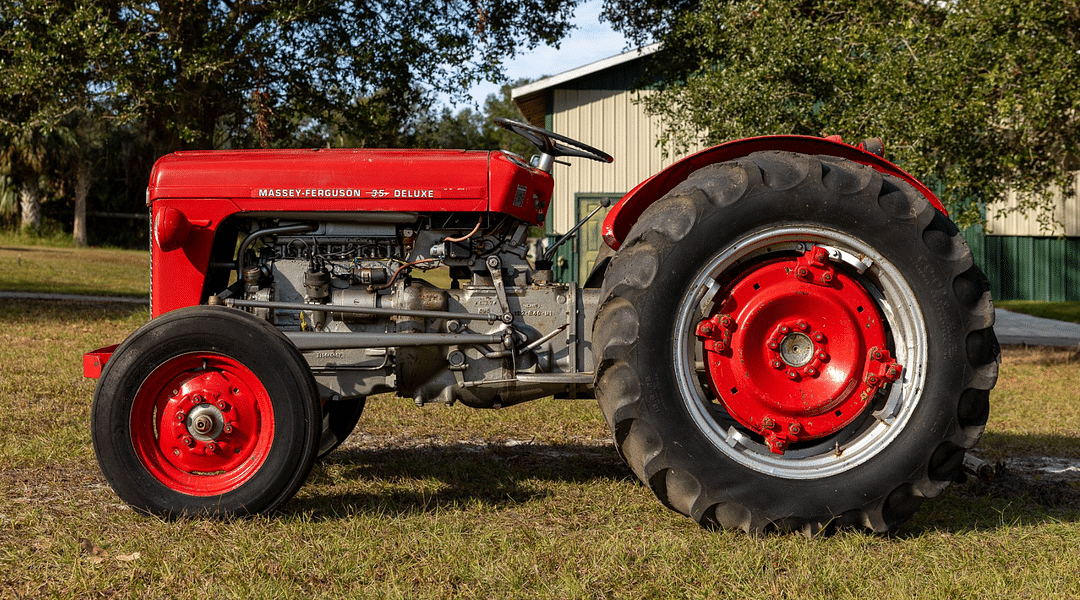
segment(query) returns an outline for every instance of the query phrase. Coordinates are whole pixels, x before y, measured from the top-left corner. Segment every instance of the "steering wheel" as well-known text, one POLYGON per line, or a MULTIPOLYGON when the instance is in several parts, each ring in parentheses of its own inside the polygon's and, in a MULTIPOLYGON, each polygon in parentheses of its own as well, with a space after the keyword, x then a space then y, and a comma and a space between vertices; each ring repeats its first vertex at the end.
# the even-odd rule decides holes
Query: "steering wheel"
POLYGON ((523 137, 535 146, 540 153, 538 168, 550 173, 552 164, 555 157, 579 157, 606 163, 613 163, 613 157, 602 151, 576 140, 529 124, 500 117, 496 117, 493 122, 499 126, 523 137))

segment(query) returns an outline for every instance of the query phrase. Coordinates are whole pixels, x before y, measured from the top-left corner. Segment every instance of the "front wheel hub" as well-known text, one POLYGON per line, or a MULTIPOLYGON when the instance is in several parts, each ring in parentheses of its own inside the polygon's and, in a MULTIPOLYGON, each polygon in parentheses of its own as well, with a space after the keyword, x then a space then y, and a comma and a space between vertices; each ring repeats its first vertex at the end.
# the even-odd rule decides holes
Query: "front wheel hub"
POLYGON ((695 332, 703 344, 707 377, 717 400, 736 421, 764 438, 771 452, 782 455, 793 443, 821 438, 843 429, 861 416, 879 389, 899 378, 902 368, 888 352, 885 325, 875 302, 856 278, 821 261, 824 251, 816 246, 807 253, 813 263, 803 256, 777 259, 754 266, 731 284, 726 293, 718 296, 710 316, 699 323, 695 332))

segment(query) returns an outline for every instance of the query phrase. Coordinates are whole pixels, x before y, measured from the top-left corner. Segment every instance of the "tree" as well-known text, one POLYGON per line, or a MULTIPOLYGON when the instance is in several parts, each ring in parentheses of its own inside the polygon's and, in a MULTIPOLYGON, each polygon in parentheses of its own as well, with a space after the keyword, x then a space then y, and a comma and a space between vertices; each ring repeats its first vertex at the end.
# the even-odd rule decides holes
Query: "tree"
POLYGON ((97 4, 61 3, 38 0, 15 1, 3 0, 0 5, 0 87, 0 172, 18 181, 22 230, 40 231, 42 217, 41 204, 47 192, 72 188, 75 195, 74 237, 77 245, 86 245, 86 201, 92 179, 92 166, 89 162, 94 149, 93 132, 101 129, 105 118, 119 119, 130 112, 111 103, 112 95, 109 67, 122 57, 128 41, 118 32, 101 25, 109 19, 106 10, 97 4), (74 181, 68 181, 68 173, 74 174, 74 181))
POLYGON ((502 149, 511 151, 527 158, 535 151, 534 147, 525 139, 494 124, 493 118, 501 117, 523 121, 523 117, 511 97, 511 89, 530 82, 526 78, 502 85, 498 94, 489 94, 485 100, 482 113, 466 107, 455 114, 445 106, 440 112, 430 113, 418 123, 410 143, 413 147, 432 148, 476 149, 481 150, 502 149))
MULTIPOLYGON (((981 209, 1011 187, 1049 198, 1050 183, 1067 184, 1066 173, 1080 153, 1080 35, 1080 8, 1075 0, 960 0, 946 3, 897 0, 700 0, 691 11, 654 9, 637 34, 664 42, 650 75, 660 92, 646 99, 647 108, 670 125, 663 143, 678 145, 704 136, 709 143, 754 135, 785 133, 884 137, 892 160, 929 182, 963 224, 981 221, 981 209)), ((625 28, 641 25, 625 18, 615 23, 625 28)), ((609 0, 609 14, 627 2, 609 0)))
POLYGON ((501 62, 524 47, 556 42, 568 32, 570 15, 578 0, 441 0, 421 3, 402 0, 357 1, 311 0, 307 2, 226 0, 214 2, 111 0, 117 6, 110 26, 133 35, 134 44, 118 69, 117 86, 124 98, 141 108, 165 149, 292 145, 298 137, 320 127, 330 127, 368 145, 384 145, 409 125, 417 109, 427 108, 434 91, 463 96, 471 82, 501 76, 501 62))
POLYGON ((523 48, 557 42, 570 28, 569 20, 578 0, 385 0, 365 1, 310 0, 300 3, 283 0, 103 0, 91 3, 70 3, 47 0, 0 0, 0 141, 41 138, 65 148, 26 148, 5 154, 13 161, 3 168, 17 186, 33 186, 31 174, 58 189, 74 190, 78 199, 89 195, 95 169, 89 162, 97 146, 120 130, 157 156, 173 150, 263 146, 329 145, 346 136, 360 146, 401 146, 438 91, 463 98, 471 82, 501 77, 501 62, 523 48), (21 158, 45 149, 56 161, 25 162, 21 158))

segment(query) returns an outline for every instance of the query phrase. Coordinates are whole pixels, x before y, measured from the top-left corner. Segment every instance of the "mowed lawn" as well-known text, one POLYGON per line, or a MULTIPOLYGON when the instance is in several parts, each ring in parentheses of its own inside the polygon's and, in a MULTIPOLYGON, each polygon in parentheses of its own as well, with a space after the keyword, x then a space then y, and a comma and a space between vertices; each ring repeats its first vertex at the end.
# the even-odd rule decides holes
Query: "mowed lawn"
MULTIPOLYGON (((148 318, 145 307, 0 299, 0 598, 633 598, 1080 598, 1080 490, 1076 476, 1061 478, 1017 459, 1049 457, 1080 462, 1080 359, 1073 352, 1006 348, 987 432, 978 448, 982 457, 1005 465, 992 485, 970 482, 952 486, 891 538, 847 531, 821 540, 792 535, 755 538, 733 531, 707 531, 662 506, 619 460, 594 402, 545 400, 495 411, 477 411, 461 406, 416 408, 410 400, 381 396, 371 400, 356 434, 317 468, 298 496, 276 515, 228 522, 200 520, 164 521, 132 512, 119 501, 100 474, 90 445, 89 408, 95 382, 81 377, 81 354, 87 350, 119 341, 148 318)), ((101 293, 142 263, 144 282, 146 262, 87 249, 72 259, 103 269, 82 283, 82 293, 101 293)), ((0 290, 10 290, 11 263, 0 254, 0 290)))

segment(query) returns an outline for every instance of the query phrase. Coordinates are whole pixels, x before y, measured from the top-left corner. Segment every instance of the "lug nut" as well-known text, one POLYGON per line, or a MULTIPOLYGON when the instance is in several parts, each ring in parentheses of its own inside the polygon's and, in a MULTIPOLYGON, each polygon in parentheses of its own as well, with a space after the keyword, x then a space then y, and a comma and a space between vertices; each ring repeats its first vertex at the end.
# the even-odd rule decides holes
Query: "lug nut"
POLYGON ((225 424, 223 428, 223 432, 227 434, 231 434, 233 431, 233 426, 230 424, 225 424))
POLYGON ((200 395, 194 395, 192 398, 192 402, 195 404, 199 404, 203 402, 204 402, 204 398, 200 395))
POLYGON ((782 364, 780 360, 773 360, 772 363, 773 368, 777 369, 781 369, 782 368, 782 364))
POLYGON ((798 376, 797 372, 792 369, 787 372, 787 376, 791 379, 793 380, 797 378, 798 376))
POLYGON ((778 342, 774 340, 770 340, 767 344, 768 348, 772 350, 777 350, 779 346, 778 342))
POLYGON ((214 452, 216 449, 216 444, 213 442, 208 442, 205 447, 207 452, 214 452))
POLYGON ((799 321, 797 324, 798 329, 802 331, 806 331, 807 330, 809 326, 808 325, 805 321, 799 321))
POLYGON ((817 332, 816 334, 815 332, 813 339, 818 342, 822 342, 824 340, 824 336, 821 332, 817 332))
POLYGON ((192 438, 188 436, 183 436, 182 441, 185 445, 189 447, 193 446, 193 442, 194 443, 192 438))
POLYGON ((182 422, 186 420, 186 415, 183 411, 178 411, 176 414, 176 419, 178 422, 182 422))
POLYGON ((226 405, 224 401, 220 400, 219 400, 216 405, 220 410, 226 410, 226 405))

